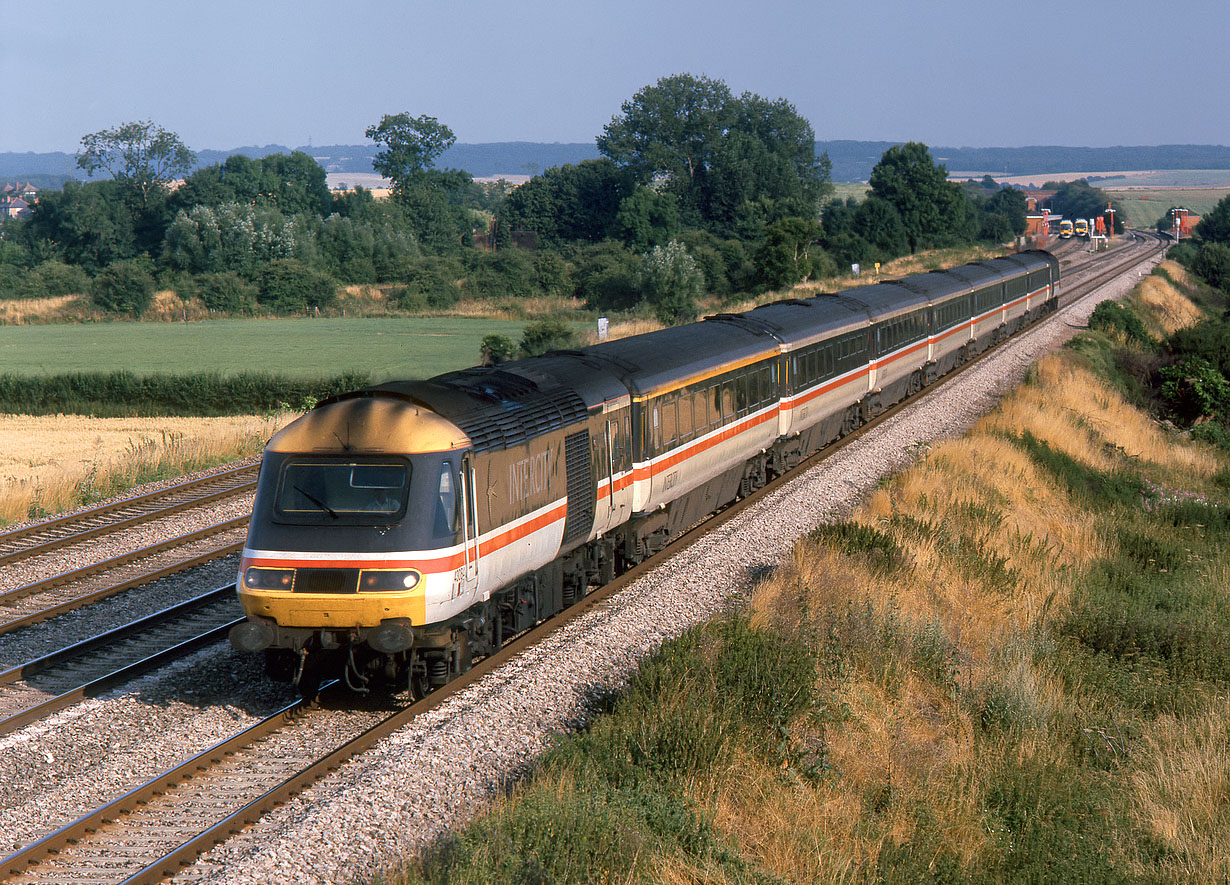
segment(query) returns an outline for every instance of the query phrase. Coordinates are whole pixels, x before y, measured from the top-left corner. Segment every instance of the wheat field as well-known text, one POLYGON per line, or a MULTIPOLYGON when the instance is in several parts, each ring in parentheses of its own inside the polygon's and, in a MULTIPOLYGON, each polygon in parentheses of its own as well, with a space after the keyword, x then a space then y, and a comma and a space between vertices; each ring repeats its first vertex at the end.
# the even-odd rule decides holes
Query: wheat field
POLYGON ((213 418, 92 418, 68 415, 42 416, 0 415, 0 519, 10 522, 67 509, 120 491, 133 483, 185 473, 258 453, 271 435, 296 415, 288 412, 267 416, 244 416, 213 418))

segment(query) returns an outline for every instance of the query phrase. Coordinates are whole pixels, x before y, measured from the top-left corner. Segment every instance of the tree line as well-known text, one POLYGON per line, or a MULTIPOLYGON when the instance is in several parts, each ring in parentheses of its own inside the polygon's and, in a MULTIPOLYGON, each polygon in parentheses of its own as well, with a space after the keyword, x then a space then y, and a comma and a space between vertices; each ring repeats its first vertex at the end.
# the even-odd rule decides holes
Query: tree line
POLYGON ((196 158, 175 134, 145 120, 83 136, 78 166, 107 176, 43 193, 29 219, 7 221, 0 239, 0 298, 89 292, 97 306, 114 313, 140 316, 157 288, 168 288, 213 310, 231 313, 289 314, 333 308, 340 284, 388 284, 393 307, 417 312, 447 309, 463 297, 572 296, 601 311, 646 310, 671 323, 695 317, 698 299, 786 289, 800 281, 833 275, 850 264, 884 261, 921 249, 982 241, 1003 242, 1025 230, 1022 193, 987 182, 953 184, 922 143, 890 147, 872 172, 867 199, 834 201, 828 157, 816 154, 813 128, 787 100, 735 93, 721 80, 681 73, 645 86, 624 104, 596 140, 601 158, 547 169, 520 187, 480 184, 464 171, 436 168, 435 161, 456 141, 448 125, 429 115, 387 114, 365 132, 376 147, 372 166, 393 183, 390 199, 376 201, 368 191, 330 193, 322 167, 302 151, 251 158, 239 154, 192 172, 196 158))

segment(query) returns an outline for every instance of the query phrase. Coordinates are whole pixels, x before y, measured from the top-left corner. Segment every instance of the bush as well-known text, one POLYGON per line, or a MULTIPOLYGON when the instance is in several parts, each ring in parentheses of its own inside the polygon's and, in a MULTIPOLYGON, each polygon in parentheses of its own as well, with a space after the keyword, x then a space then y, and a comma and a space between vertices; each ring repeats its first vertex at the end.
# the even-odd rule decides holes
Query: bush
POLYGON ((280 314, 298 313, 314 308, 328 307, 335 303, 337 296, 337 284, 331 277, 314 269, 297 259, 277 259, 262 268, 257 278, 257 300, 261 306, 280 314))
POLYGON ((37 376, 6 373, 0 376, 0 400, 8 410, 24 414, 79 414, 99 416, 164 415, 209 416, 215 415, 256 414, 288 404, 295 408, 368 385, 371 381, 365 373, 348 373, 331 378, 307 379, 253 372, 225 375, 215 372, 180 375, 161 374, 139 375, 124 371, 37 376))
POLYGON ((195 294, 208 309, 229 313, 251 312, 256 300, 256 293, 253 286, 236 273, 228 273, 203 274, 196 277, 194 281, 195 294))
POLYGON ((23 268, 9 264, 2 264, 0 268, 0 299, 16 299, 25 297, 28 290, 28 273, 23 268))
POLYGON ((643 297, 653 308, 658 319, 665 324, 672 324, 694 320, 698 312, 696 299, 701 293, 704 279, 703 274, 696 262, 679 241, 672 241, 665 246, 655 246, 652 251, 644 256, 641 275, 641 285, 643 297))
POLYGON ((1192 270, 1210 285, 1225 291, 1230 291, 1230 246, 1222 243, 1208 243, 1200 247, 1191 265, 1192 270))
POLYGON ((493 298, 505 296, 527 298, 535 294, 535 270, 530 258, 521 249, 512 248, 493 253, 476 253, 472 269, 465 279, 466 293, 475 298, 493 298))
POLYGON ((1092 329, 1121 334, 1128 339, 1147 345, 1152 344, 1152 340, 1140 319, 1132 309, 1116 301, 1105 300, 1097 304, 1089 319, 1089 327, 1092 329))
POLYGON ((130 315, 137 318, 149 307, 154 291, 154 279, 134 261, 124 261, 111 264, 94 279, 91 289, 91 297, 94 304, 109 313, 130 315))
POLYGON ((568 290, 569 283, 566 262, 558 253, 550 250, 541 250, 534 255, 533 264, 534 283, 541 294, 548 296, 557 296, 564 295, 568 290))
POLYGON ((30 287, 32 292, 47 296, 60 296, 85 293, 89 290, 90 282, 89 277, 82 268, 51 259, 39 265, 30 272, 30 287))
POLYGON ((510 360, 516 357, 518 349, 518 345, 506 336, 494 334, 484 336, 481 343, 480 352, 481 364, 485 366, 496 365, 510 360))
POLYGON ((398 307, 408 310, 420 310, 426 307, 434 309, 447 309, 460 301, 461 293, 457 284, 463 273, 460 263, 455 259, 432 256, 415 263, 405 275, 405 286, 396 290, 395 299, 398 307))
POLYGON ((641 297, 640 274, 640 259, 620 244, 609 241, 584 248, 579 257, 573 279, 577 297, 585 299, 588 308, 600 310, 625 310, 634 307, 641 297))
POLYGON ((526 356, 536 356, 550 351, 571 348, 577 343, 575 330, 561 319, 546 318, 530 324, 524 329, 520 347, 521 355, 526 356))
POLYGON ((1162 381, 1159 393, 1169 409, 1188 422, 1227 414, 1227 408, 1230 404, 1230 384, 1217 367, 1202 357, 1192 356, 1177 364, 1161 368, 1158 373, 1162 381))
POLYGON ((1207 360, 1218 368, 1223 375, 1230 374, 1230 323, 1223 319, 1201 321, 1193 326, 1176 330, 1166 342, 1166 349, 1178 361, 1189 356, 1197 356, 1207 360))

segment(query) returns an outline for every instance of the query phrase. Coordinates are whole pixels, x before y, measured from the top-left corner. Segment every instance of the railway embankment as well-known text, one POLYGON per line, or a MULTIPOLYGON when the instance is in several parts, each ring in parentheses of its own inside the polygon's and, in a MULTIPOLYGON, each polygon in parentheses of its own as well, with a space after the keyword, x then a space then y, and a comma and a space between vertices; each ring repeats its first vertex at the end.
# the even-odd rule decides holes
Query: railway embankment
POLYGON ((600 699, 604 713, 547 754, 535 771, 466 828, 436 844, 404 875, 404 881, 513 881, 532 872, 543 880, 680 881, 1020 881, 1208 881, 1226 877, 1230 845, 1230 806, 1227 802, 1230 662, 1227 544, 1230 539, 1230 461, 1224 449, 1199 442, 1145 408, 1183 396, 1182 386, 1155 393, 1146 384, 1166 363, 1155 342, 1222 305, 1169 264, 1138 287, 1122 311, 1032 368, 1023 384, 963 435, 932 444, 912 465, 883 481, 853 513, 808 532, 782 564, 748 590, 747 607, 671 639, 632 675, 628 691, 600 699), (1139 332, 1124 332, 1123 312, 1139 319, 1139 332))

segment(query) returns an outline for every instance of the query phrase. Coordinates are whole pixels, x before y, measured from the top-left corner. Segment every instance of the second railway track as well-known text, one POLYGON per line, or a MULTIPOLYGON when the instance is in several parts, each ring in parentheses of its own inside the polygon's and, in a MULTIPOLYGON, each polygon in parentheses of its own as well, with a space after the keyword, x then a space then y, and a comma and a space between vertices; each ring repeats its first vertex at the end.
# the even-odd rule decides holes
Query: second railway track
POLYGON ((255 464, 245 464, 221 470, 195 479, 175 483, 161 489, 116 500, 0 533, 0 565, 6 565, 121 531, 194 508, 253 492, 258 468, 255 464))

